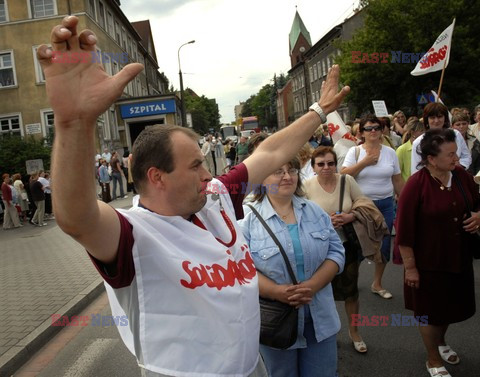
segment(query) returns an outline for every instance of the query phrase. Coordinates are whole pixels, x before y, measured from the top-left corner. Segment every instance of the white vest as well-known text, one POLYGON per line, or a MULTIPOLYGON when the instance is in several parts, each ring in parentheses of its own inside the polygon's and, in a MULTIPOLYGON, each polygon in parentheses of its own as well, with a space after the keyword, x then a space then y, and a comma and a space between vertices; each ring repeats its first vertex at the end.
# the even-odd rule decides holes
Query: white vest
MULTIPOLYGON (((221 200, 214 200, 209 194, 207 203, 197 215, 208 231, 178 216, 162 216, 137 206, 121 212, 133 226, 134 245, 132 250, 135 268, 135 279, 128 288, 114 289, 106 284, 113 315, 128 315, 130 327, 118 327, 123 340, 131 352, 135 354, 139 363, 149 370, 171 376, 220 377, 244 377, 253 372, 258 361, 260 320, 258 297, 258 279, 251 255, 242 233, 235 220, 234 210, 229 196, 224 189, 219 196, 221 200), (229 229, 220 211, 220 201, 231 221, 234 232, 229 229), (217 241, 216 236, 228 244, 236 231, 236 242, 228 248, 217 241)), ((224 188, 220 181, 214 180, 212 184, 224 188)))

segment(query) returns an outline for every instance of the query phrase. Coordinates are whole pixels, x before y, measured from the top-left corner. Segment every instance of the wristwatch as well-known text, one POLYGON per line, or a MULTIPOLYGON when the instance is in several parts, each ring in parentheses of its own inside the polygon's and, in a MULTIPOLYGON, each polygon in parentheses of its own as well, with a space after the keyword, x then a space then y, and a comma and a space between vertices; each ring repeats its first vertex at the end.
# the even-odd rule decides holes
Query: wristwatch
POLYGON ((327 122, 327 118, 320 105, 316 102, 310 106, 309 109, 311 111, 315 111, 319 116, 321 120, 322 124, 324 124, 327 122))

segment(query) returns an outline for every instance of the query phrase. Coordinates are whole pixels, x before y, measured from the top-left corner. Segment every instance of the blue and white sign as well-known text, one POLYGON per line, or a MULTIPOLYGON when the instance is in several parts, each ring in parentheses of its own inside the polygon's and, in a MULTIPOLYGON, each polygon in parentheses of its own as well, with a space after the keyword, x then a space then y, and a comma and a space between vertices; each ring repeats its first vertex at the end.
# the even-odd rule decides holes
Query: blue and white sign
POLYGON ((167 100, 157 101, 152 102, 140 103, 135 103, 123 105, 120 106, 121 113, 122 119, 156 115, 161 114, 172 113, 176 112, 175 101, 176 100, 171 99, 167 100))

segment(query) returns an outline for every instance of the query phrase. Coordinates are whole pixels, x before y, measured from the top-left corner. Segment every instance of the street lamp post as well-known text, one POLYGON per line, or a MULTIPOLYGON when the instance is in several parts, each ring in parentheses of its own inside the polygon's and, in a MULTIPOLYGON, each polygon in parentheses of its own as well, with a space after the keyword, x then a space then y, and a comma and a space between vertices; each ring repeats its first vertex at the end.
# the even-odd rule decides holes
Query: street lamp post
POLYGON ((195 39, 181 45, 178 50, 178 54, 179 76, 180 82, 181 102, 181 112, 182 126, 186 127, 186 117, 185 104, 184 97, 183 78, 181 69, 180 58, 180 50, 184 45, 195 43, 195 39))

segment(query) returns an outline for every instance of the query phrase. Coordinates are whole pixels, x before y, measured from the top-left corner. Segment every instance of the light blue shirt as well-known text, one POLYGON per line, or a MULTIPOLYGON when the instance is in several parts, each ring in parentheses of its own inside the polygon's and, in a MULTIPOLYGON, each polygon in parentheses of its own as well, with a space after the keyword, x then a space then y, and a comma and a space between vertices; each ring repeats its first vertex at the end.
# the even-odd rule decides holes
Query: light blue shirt
MULTIPOLYGON (((323 209, 313 202, 302 198, 293 197, 293 207, 298 226, 299 238, 303 254, 305 279, 309 280, 326 259, 334 261, 339 267, 339 273, 343 272, 345 253, 342 243, 332 225, 330 218, 323 209)), ((264 275, 279 284, 288 284, 292 283, 280 250, 248 206, 244 206, 245 218, 239 222, 251 252, 256 268, 264 275)), ((340 329, 340 322, 334 301, 332 287, 328 284, 314 296, 309 306, 313 321, 317 341, 319 342, 337 333, 340 329)), ((297 271, 297 267, 293 243, 287 226, 276 213, 266 196, 262 202, 253 204, 263 218, 270 227, 284 248, 297 279, 300 283, 297 271)), ((303 335, 304 325, 304 310, 302 306, 299 313, 298 334, 297 342, 290 348, 304 348, 308 345, 303 335)))

